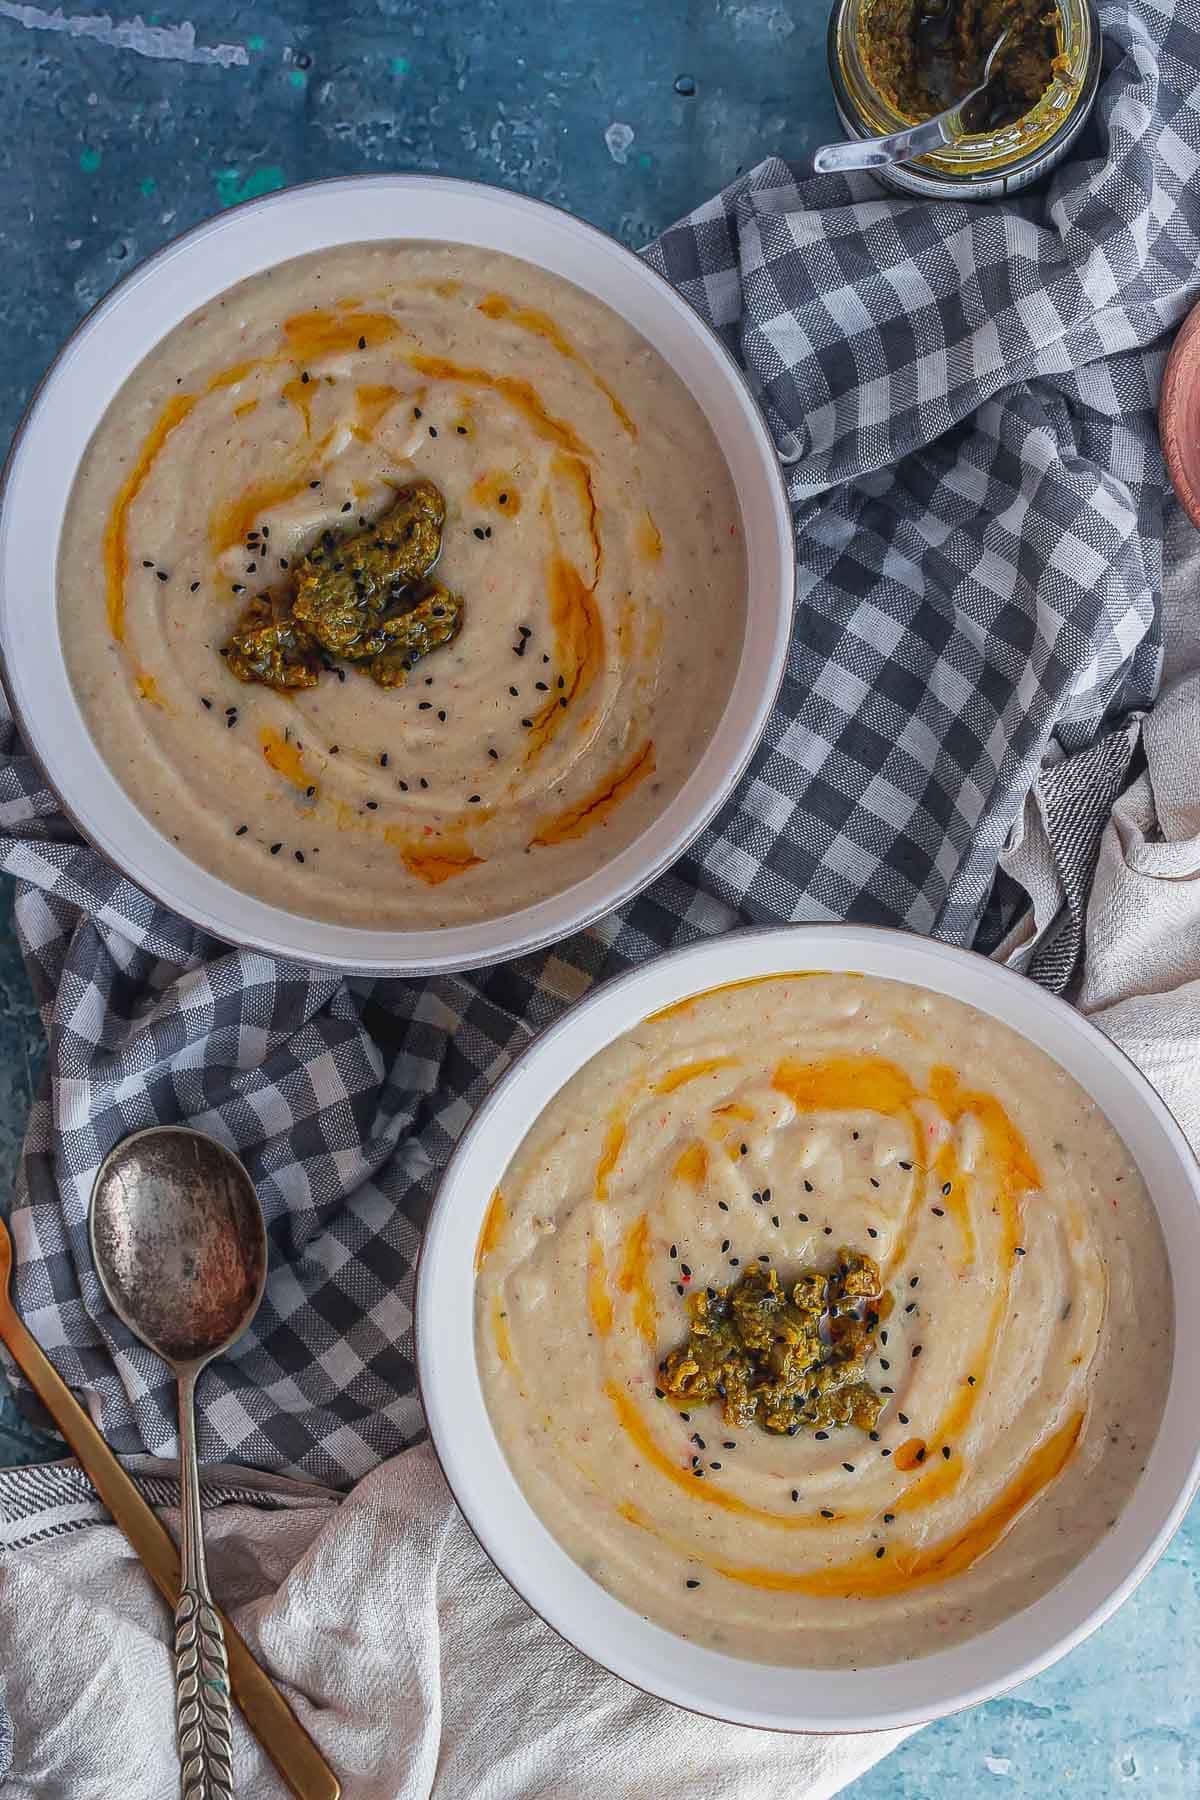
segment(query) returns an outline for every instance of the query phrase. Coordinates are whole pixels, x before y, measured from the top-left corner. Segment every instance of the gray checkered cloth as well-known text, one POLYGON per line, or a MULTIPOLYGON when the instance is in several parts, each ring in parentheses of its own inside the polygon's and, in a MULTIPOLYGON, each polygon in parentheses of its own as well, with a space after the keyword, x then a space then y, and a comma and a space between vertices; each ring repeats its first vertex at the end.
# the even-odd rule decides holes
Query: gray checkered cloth
MULTIPOLYGON (((1063 168, 1037 196, 977 206, 888 198, 866 178, 809 180, 771 159, 666 234, 647 253, 716 328, 754 378, 788 463, 800 575, 799 608, 783 693, 763 744, 736 796, 671 873, 602 924, 546 953, 476 974, 421 981, 351 979, 228 948, 165 912, 73 836, 9 725, 0 741, 0 863, 18 878, 17 923, 49 1038, 49 1065, 30 1120, 14 1213, 19 1307, 68 1382, 85 1393, 118 1453, 176 1454, 175 1395, 162 1367, 107 1311, 89 1260, 85 1212, 94 1169, 118 1138, 153 1122, 186 1120, 237 1148, 253 1175, 269 1221, 271 1273, 254 1330, 201 1384, 200 1454, 346 1485, 420 1431, 410 1336, 413 1265, 434 1182, 473 1108, 527 1038, 607 972, 741 922, 848 919, 897 923, 962 944, 986 933, 999 853, 1052 740, 1071 756, 1088 750, 1152 701, 1158 676, 1164 480, 1153 411, 1166 334, 1200 292, 1200 25, 1194 0, 1103 4, 1107 69, 1087 160, 1063 168)), ((1073 838, 1094 855, 1088 792, 1112 793, 1110 757, 1104 782, 1075 781, 1073 838)))

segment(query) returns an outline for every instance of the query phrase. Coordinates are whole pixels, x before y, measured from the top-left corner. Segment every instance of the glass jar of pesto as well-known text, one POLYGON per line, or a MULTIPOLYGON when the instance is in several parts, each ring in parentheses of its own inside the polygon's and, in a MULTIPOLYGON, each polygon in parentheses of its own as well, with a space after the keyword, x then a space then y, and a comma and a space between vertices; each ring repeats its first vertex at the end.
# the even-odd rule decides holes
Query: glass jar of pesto
POLYGON ((969 118, 971 130, 959 140, 913 162, 871 172, 884 184, 900 191, 934 197, 972 199, 1000 197, 1027 187, 1061 161, 1085 124, 1095 98, 1100 75, 1101 35, 1094 0, 834 0, 828 35, 828 58, 838 112, 848 137, 860 140, 896 132, 949 104, 978 80, 984 57, 1001 30, 1008 26, 1011 34, 988 91, 986 115, 969 118))

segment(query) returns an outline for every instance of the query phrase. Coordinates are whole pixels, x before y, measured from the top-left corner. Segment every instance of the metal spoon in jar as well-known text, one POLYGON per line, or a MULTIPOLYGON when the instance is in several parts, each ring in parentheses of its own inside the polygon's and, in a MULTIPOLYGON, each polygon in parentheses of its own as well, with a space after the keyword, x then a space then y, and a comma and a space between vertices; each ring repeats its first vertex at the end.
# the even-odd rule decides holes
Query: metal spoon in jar
POLYGON ((234 1154, 201 1133, 180 1127, 161 1127, 134 1134, 117 1145, 99 1168, 92 1192, 89 1225, 92 1254, 101 1285, 115 1313, 135 1335, 170 1366, 178 1381, 181 1455, 181 1589, 175 1616, 176 1714, 183 1795, 228 1800, 232 1795, 230 1690, 223 1631, 208 1590, 195 1437, 194 1389, 199 1372, 240 1337, 257 1311, 265 1283, 267 1258, 265 1222, 252 1182, 234 1154))
POLYGON ((984 64, 982 80, 976 87, 930 119, 885 137, 827 145, 818 149, 813 158, 813 172, 820 174, 879 168, 909 161, 945 146, 965 135, 963 112, 984 94, 991 81, 998 55, 1010 37, 1010 28, 1006 28, 995 41, 984 64))

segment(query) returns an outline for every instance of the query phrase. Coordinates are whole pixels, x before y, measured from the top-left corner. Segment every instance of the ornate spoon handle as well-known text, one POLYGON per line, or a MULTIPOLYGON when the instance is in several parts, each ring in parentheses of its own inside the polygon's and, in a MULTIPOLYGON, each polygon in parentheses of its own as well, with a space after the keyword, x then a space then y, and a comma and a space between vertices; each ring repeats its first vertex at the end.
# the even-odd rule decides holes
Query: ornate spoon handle
POLYGON ((181 1454, 181 1553, 182 1585, 175 1613, 176 1712, 182 1800, 232 1800, 231 1697, 223 1629, 209 1593, 204 1547, 195 1435, 194 1393, 195 1371, 179 1375, 179 1399, 181 1454))

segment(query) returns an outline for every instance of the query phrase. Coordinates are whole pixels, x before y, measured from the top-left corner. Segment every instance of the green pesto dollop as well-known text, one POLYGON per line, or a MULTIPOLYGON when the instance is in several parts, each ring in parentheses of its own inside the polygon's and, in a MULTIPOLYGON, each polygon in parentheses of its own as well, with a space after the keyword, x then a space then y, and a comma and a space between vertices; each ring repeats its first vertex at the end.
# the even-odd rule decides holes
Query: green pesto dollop
POLYGON ((850 1425, 872 1431, 885 1402, 866 1380, 878 1319, 882 1277, 873 1259, 843 1246, 830 1272, 808 1269, 785 1291, 774 1268, 749 1270, 730 1288, 699 1290, 687 1300, 690 1325, 687 1343, 671 1351, 659 1365, 658 1382, 664 1396, 683 1409, 719 1402, 725 1423, 744 1430, 754 1425, 776 1434, 850 1425))
POLYGON ((441 492, 428 480, 417 480, 401 489, 389 511, 361 530, 343 535, 327 530, 296 564, 287 594, 259 597, 251 605, 223 649, 230 668, 240 680, 283 690, 314 686, 335 658, 362 665, 380 687, 399 686, 419 659, 452 640, 462 625, 463 600, 427 578, 440 553, 445 509, 441 492))

